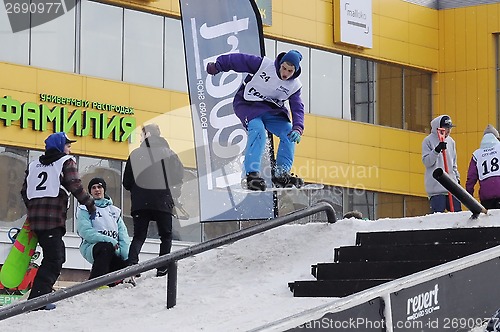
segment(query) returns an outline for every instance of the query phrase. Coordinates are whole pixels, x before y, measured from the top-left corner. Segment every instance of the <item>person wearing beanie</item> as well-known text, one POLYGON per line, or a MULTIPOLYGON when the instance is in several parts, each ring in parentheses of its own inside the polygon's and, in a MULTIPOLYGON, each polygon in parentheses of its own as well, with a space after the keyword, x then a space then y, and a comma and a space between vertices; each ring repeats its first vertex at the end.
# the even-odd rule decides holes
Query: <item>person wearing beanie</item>
POLYGON ((494 135, 497 140, 500 140, 500 136, 498 131, 493 125, 489 124, 488 124, 484 131, 484 135, 487 135, 485 134, 490 133, 494 135))
POLYGON ((363 216, 361 212, 356 210, 352 210, 354 211, 350 211, 346 212, 343 216, 343 219, 355 218, 356 219, 363 219, 363 216))
POLYGON ((143 138, 143 141, 145 138, 149 138, 151 136, 157 136, 157 137, 161 136, 161 132, 159 127, 156 123, 152 123, 152 124, 145 125, 142 129, 141 134, 143 138))
POLYGON ((70 148, 72 143, 76 142, 76 140, 73 140, 69 139, 65 132, 56 132, 56 133, 49 135, 45 141, 45 150, 47 151, 52 150, 56 150, 67 154, 70 152, 65 151, 65 148, 70 148))
POLYGON ((91 179, 88 185, 88 191, 92 196, 92 194, 91 190, 94 185, 98 185, 103 188, 103 193, 105 196, 106 188, 106 183, 103 178, 98 177, 94 177, 96 178, 91 179))
MULTIPOLYGON (((431 133, 422 140, 422 161, 425 167, 425 171, 424 178, 425 188, 429 198, 430 208, 431 213, 451 211, 448 194, 448 190, 441 185, 433 176, 433 172, 438 168, 446 170, 444 163, 445 158, 443 153, 446 153, 446 157, 448 174, 453 181, 460 184, 460 175, 458 171, 457 158, 455 142, 450 135, 451 131, 454 126, 449 115, 441 115, 431 120, 431 133), (442 132, 445 141, 440 141, 438 132, 442 132)), ((456 197, 452 196, 453 207, 453 211, 457 212, 461 211, 461 203, 456 197)))
POLYGON ((466 185, 466 190, 472 195, 474 195, 474 188, 477 182, 479 182, 479 198, 482 205, 487 209, 500 209, 500 149, 499 134, 496 128, 489 124, 485 129, 479 148, 473 152, 468 169, 466 185))
MULTIPOLYGON (((133 265, 139 263, 139 255, 147 236, 150 221, 155 220, 160 240, 159 256, 170 253, 172 244, 173 232, 173 222, 172 218, 174 206, 180 195, 180 190, 184 174, 184 167, 177 154, 171 149, 166 139, 162 137, 158 125, 151 124, 143 127, 141 133, 142 141, 139 147, 131 152, 125 166, 122 183, 125 189, 130 191, 131 201, 131 214, 133 218, 133 225, 134 229, 128 257, 128 264, 133 265)), ((161 277, 167 275, 168 265, 157 268, 157 276, 161 277)))
MULTIPOLYGON (((112 199, 106 195, 106 183, 104 179, 99 177, 92 178, 88 185, 88 189, 94 200, 96 207, 96 217, 92 219, 90 213, 85 205, 79 205, 77 210, 76 221, 77 234, 83 239, 80 245, 80 251, 82 255, 92 266, 89 277, 91 279, 122 269, 128 266, 127 262, 130 244, 130 239, 127 228, 121 216, 121 210, 113 204, 112 199)), ((127 282, 135 284, 134 278, 129 278, 127 282)), ((111 284, 108 286, 113 286, 116 284, 111 284)))
MULTIPOLYGON (((26 174, 21 191, 21 195, 27 208, 27 219, 30 223, 31 230, 37 235, 39 244, 42 249, 44 257, 36 275, 28 298, 31 299, 52 292, 52 288, 60 274, 65 258, 65 246, 63 237, 66 232, 67 209, 70 193, 74 195, 78 202, 86 207, 95 218, 95 209, 94 200, 83 187, 78 172, 76 161, 71 155, 71 144, 77 141, 71 139, 63 132, 57 132, 48 136, 45 142, 45 152, 38 159, 31 162, 26 169, 26 174)), ((48 310, 55 308, 55 304, 50 304, 40 308, 48 310)))
POLYGON ((302 59, 301 53, 295 49, 279 54, 275 59, 240 53, 233 53, 219 56, 215 62, 208 63, 206 70, 211 76, 223 72, 234 71, 248 74, 233 99, 233 108, 235 113, 248 133, 244 162, 244 172, 246 176, 241 183, 247 189, 258 191, 267 189, 266 181, 261 176, 261 162, 268 136, 267 131, 278 137, 280 141, 276 156, 275 166, 272 170, 272 181, 275 187, 295 187, 300 188, 305 183, 302 179, 290 173, 294 161, 295 143, 299 143, 304 130, 304 106, 301 96, 302 84, 299 79, 301 72, 300 63, 302 59), (286 100, 290 106, 290 112, 285 105, 286 100))

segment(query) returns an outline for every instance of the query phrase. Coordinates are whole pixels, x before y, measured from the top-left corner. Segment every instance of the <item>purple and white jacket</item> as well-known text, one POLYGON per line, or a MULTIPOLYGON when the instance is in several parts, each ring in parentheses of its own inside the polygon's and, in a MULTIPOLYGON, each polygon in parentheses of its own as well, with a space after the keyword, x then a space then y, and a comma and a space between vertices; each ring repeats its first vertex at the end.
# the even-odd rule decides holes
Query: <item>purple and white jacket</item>
POLYGON ((479 180, 479 195, 480 201, 495 199, 500 198, 500 169, 499 165, 500 155, 500 143, 496 137, 490 133, 488 133, 483 136, 481 143, 480 148, 474 151, 470 161, 467 176, 466 189, 472 196, 474 193, 474 186, 479 180))
POLYGON ((246 129, 248 122, 266 112, 271 112, 280 113, 286 116, 292 123, 292 128, 298 130, 302 135, 304 128, 304 105, 301 98, 301 89, 302 85, 298 77, 301 73, 300 67, 289 80, 284 81, 279 78, 280 59, 286 54, 283 51, 274 61, 274 71, 263 72, 268 62, 274 60, 267 58, 248 54, 234 53, 218 56, 216 63, 217 68, 225 72, 232 70, 239 73, 248 73, 248 75, 234 97, 233 104, 234 111, 246 129), (245 97, 245 89, 248 84, 259 85, 252 79, 262 77, 263 74, 271 77, 268 83, 276 85, 272 89, 266 88, 267 92, 258 100, 253 97, 245 97), (291 114, 291 120, 289 110, 283 105, 287 99, 289 102, 291 114))

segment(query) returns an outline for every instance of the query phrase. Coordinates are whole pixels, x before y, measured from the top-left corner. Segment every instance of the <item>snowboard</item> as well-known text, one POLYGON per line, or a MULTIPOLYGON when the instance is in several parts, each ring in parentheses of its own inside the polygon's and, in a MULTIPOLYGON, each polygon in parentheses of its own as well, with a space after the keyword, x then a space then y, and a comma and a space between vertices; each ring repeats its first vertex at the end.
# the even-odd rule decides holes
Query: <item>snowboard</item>
POLYGON ((10 289, 18 288, 23 282, 30 266, 30 263, 37 247, 38 240, 34 232, 30 228, 28 219, 26 220, 22 228, 15 238, 13 245, 0 271, 0 282, 5 288, 10 289))
POLYGON ((22 282, 18 287, 10 289, 4 287, 0 282, 0 306, 11 304, 19 300, 23 300, 27 298, 32 287, 34 279, 37 273, 39 265, 34 262, 39 256, 38 252, 32 256, 32 260, 22 282))
POLYGON ((288 187, 284 188, 280 187, 269 187, 264 191, 258 191, 250 190, 245 188, 239 187, 217 188, 220 190, 226 191, 230 190, 230 191, 243 193, 254 194, 258 194, 264 192, 294 192, 299 191, 316 190, 323 189, 325 185, 321 184, 307 184, 299 188, 293 187, 288 187))

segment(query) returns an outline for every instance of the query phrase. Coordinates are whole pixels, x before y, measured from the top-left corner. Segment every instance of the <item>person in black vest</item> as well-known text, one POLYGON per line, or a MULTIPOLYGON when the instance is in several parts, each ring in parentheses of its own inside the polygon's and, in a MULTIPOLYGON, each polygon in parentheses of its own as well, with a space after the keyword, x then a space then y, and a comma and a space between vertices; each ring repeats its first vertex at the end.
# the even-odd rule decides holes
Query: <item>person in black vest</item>
MULTIPOLYGON (((183 165, 176 153, 170 149, 168 142, 162 136, 157 124, 150 124, 143 127, 142 132, 142 141, 139 147, 132 151, 126 163, 123 179, 123 187, 131 193, 131 214, 133 218, 134 232, 129 252, 128 265, 139 263, 139 254, 147 236, 149 221, 155 220, 161 242, 159 250, 159 256, 170 253, 172 244, 172 216, 174 204, 180 193, 184 171, 183 165)), ((157 276, 163 276, 167 274, 168 265, 157 269, 157 276)))

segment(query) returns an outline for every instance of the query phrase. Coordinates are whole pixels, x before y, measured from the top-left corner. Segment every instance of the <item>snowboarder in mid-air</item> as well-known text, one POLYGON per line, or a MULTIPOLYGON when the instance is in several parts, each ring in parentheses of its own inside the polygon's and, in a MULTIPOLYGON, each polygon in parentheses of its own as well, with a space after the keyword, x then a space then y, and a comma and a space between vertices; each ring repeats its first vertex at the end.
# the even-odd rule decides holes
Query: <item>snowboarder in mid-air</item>
POLYGON ((248 54, 234 53, 219 56, 216 61, 208 63, 206 70, 211 75, 232 70, 241 73, 249 73, 235 95, 233 102, 234 111, 248 132, 248 138, 244 163, 247 189, 266 191, 266 184, 264 179, 261 175, 261 159, 265 149, 268 131, 280 138, 272 180, 275 187, 302 187, 304 183, 302 179, 290 173, 294 158, 295 143, 299 143, 304 129, 304 105, 301 98, 301 91, 302 85, 298 77, 301 73, 300 63, 302 56, 297 50, 291 50, 279 54, 275 60, 248 54), (285 106, 287 99, 290 105, 291 115, 291 122, 289 111, 285 106))

